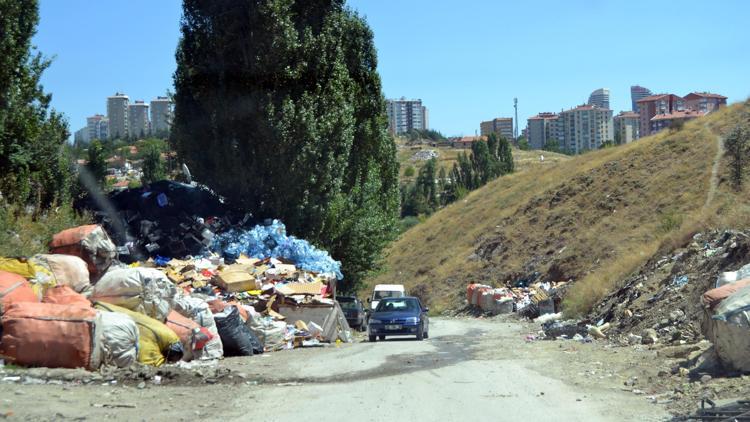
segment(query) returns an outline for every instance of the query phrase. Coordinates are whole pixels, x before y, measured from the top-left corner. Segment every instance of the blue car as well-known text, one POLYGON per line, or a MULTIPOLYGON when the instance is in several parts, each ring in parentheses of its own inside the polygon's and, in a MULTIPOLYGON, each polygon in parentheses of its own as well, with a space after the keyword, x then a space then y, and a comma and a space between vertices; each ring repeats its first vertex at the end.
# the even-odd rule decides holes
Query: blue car
POLYGON ((375 342, 377 338, 381 340, 385 340, 386 336, 402 336, 415 335, 417 340, 422 340, 429 337, 429 320, 427 313, 429 309, 423 306, 418 298, 414 297, 400 297, 396 298, 385 298, 380 301, 377 307, 372 313, 368 322, 368 336, 370 342, 375 342))

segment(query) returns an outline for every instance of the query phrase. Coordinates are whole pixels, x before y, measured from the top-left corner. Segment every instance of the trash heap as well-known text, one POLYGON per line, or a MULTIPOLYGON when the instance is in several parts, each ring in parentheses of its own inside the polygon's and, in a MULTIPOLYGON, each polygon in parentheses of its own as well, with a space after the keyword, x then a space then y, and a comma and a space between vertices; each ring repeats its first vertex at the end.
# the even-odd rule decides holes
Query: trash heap
POLYGON ((215 234, 238 226, 243 227, 253 223, 252 216, 229 208, 224 204, 223 200, 205 187, 169 181, 158 181, 141 188, 126 189, 112 193, 107 204, 90 204, 90 207, 96 210, 95 215, 117 246, 117 251, 122 262, 129 263, 157 256, 180 257, 200 255, 206 251, 211 244, 215 234))
POLYGON ((477 307, 483 311, 494 315, 515 312, 524 317, 534 319, 542 315, 559 312, 561 300, 561 293, 567 282, 534 282, 532 283, 516 283, 515 287, 492 288, 491 286, 479 284, 468 284, 467 289, 467 303, 471 306, 477 307))
POLYGON ((417 152, 411 157, 411 161, 427 161, 431 159, 439 157, 439 153, 436 150, 429 149, 425 150, 421 150, 417 152))
POLYGON ((97 369, 103 366, 128 367, 135 364, 158 366, 181 361, 218 359, 227 356, 250 356, 268 351, 320 345, 324 341, 351 341, 351 333, 341 310, 334 300, 336 277, 340 275, 340 265, 324 252, 314 248, 305 241, 286 236, 283 225, 276 221, 269 225, 226 234, 214 243, 201 247, 201 255, 176 258, 160 256, 126 264, 118 260, 117 248, 101 225, 72 228, 55 235, 50 245, 50 253, 26 258, 0 258, 0 313, 1 317, 0 358, 18 365, 30 366, 97 369), (269 248, 261 250, 250 246, 249 238, 258 239, 269 248), (283 314, 293 308, 290 318, 283 314), (271 248, 269 239, 277 243, 271 248))
POLYGON ((701 331, 714 346, 714 352, 726 369, 745 373, 750 371, 750 263, 735 271, 724 272, 718 276, 714 288, 704 293, 701 298, 703 313, 701 320, 701 331))

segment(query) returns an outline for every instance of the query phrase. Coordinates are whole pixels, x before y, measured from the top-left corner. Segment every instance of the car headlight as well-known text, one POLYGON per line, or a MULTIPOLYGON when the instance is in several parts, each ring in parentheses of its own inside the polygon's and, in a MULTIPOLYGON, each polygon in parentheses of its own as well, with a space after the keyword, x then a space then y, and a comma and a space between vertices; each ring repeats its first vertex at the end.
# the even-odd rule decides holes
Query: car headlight
POLYGON ((369 324, 381 324, 382 322, 381 320, 375 319, 370 319, 369 322, 369 324))
POLYGON ((418 318, 416 317, 408 317, 410 318, 406 318, 406 323, 413 324, 419 323, 418 322, 418 318))

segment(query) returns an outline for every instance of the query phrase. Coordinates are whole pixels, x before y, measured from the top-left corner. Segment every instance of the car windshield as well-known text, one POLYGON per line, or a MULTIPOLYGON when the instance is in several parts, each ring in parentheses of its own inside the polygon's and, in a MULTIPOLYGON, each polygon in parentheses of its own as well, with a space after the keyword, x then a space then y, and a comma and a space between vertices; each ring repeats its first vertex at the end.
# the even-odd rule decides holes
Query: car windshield
POLYGON ((375 291, 374 296, 374 300, 380 300, 386 298, 395 298, 403 296, 403 292, 399 291, 375 291))
POLYGON ((343 300, 339 300, 339 303, 342 309, 347 310, 355 310, 359 307, 357 307, 357 303, 353 300, 349 299, 345 299, 343 300))
POLYGON ((419 309, 420 307, 416 299, 412 298, 405 298, 401 299, 395 298, 390 298, 380 302, 375 310, 378 312, 407 311, 414 311, 419 309))

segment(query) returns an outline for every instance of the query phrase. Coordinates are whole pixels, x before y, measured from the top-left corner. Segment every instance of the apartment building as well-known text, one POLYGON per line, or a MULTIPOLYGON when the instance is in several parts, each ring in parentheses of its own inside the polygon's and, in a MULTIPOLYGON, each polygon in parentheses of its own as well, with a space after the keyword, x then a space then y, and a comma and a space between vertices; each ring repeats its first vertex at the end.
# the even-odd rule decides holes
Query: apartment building
POLYGON ((108 120, 106 116, 99 114, 94 115, 86 118, 87 123, 88 137, 89 140, 96 140, 94 139, 103 140, 109 138, 108 129, 108 120))
POLYGON ((154 134, 166 134, 169 132, 172 120, 172 107, 171 100, 167 97, 160 96, 150 102, 151 124, 151 129, 154 134))
POLYGON ((718 110, 727 105, 727 97, 717 94, 706 92, 694 92, 684 96, 685 104, 685 108, 704 113, 710 113, 718 110))
POLYGON ((652 134, 651 125, 651 119, 660 114, 663 115, 685 110, 685 101, 683 98, 673 94, 658 94, 642 98, 637 101, 639 110, 640 126, 640 136, 645 137, 652 134))
POLYGON ((559 134, 558 115, 555 113, 547 112, 543 112, 527 119, 527 140, 531 149, 543 149, 548 140, 554 139, 561 143, 561 135, 559 134))
POLYGON ((650 133, 656 133, 662 130, 670 127, 678 121, 685 122, 702 116, 708 113, 687 109, 682 111, 674 111, 670 113, 660 114, 655 115, 650 121, 650 133))
POLYGON ((577 154, 585 151, 598 149, 603 143, 613 141, 614 135, 612 120, 612 111, 608 109, 603 109, 593 105, 582 105, 575 108, 561 112, 558 117, 558 123, 562 136, 560 143, 569 153, 577 154))
POLYGON ((107 98, 107 117, 109 121, 109 129, 108 134, 111 139, 121 138, 126 138, 129 134, 128 113, 129 97, 126 95, 118 92, 114 95, 107 98))
POLYGON ((414 129, 425 130, 429 128, 428 123, 428 110, 422 103, 421 99, 416 99, 408 100, 403 97, 400 99, 390 99, 386 100, 386 108, 389 125, 389 131, 395 135, 406 133, 414 129))
POLYGON ((149 105, 142 100, 138 100, 128 106, 128 116, 129 132, 130 136, 142 137, 147 135, 150 133, 149 110, 149 105))
POLYGON ((480 123, 480 134, 483 136, 487 136, 492 133, 505 138, 510 141, 514 140, 513 132, 514 134, 513 118, 504 118, 500 117, 489 121, 484 121, 480 123))
POLYGON ((640 117, 638 113, 624 111, 613 117, 613 121, 614 139, 617 144, 625 144, 630 143, 640 138, 640 117))
POLYGON ((587 104, 595 106, 601 109, 610 109, 610 90, 607 88, 601 88, 592 92, 589 97, 587 104))
POLYGON ((636 85, 630 87, 631 100, 632 106, 631 110, 638 114, 639 110, 637 102, 642 99, 652 95, 652 92, 647 88, 640 86, 636 85))

